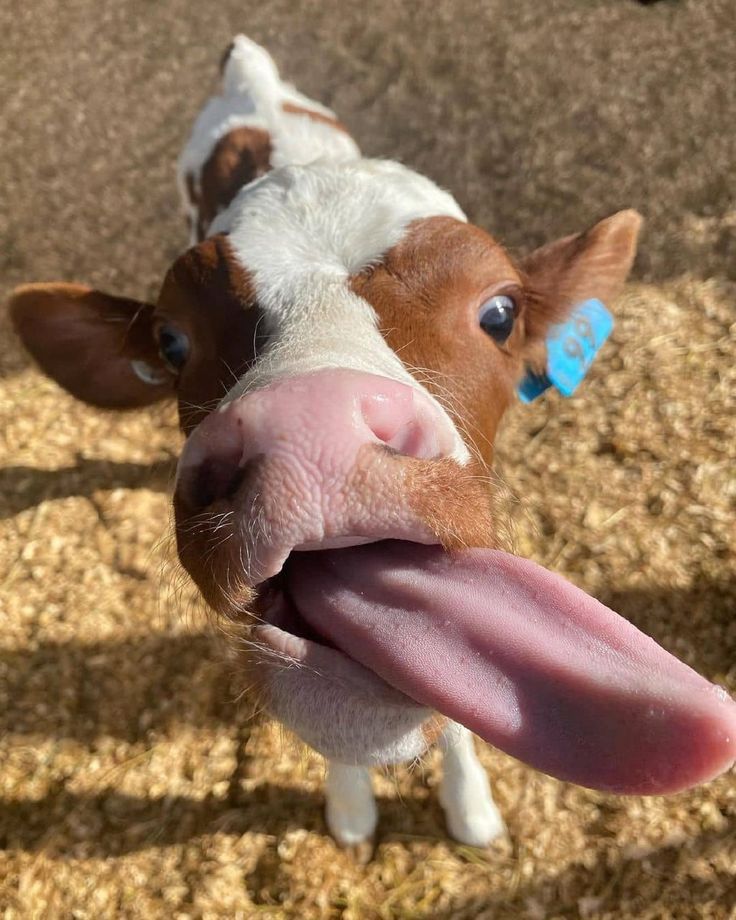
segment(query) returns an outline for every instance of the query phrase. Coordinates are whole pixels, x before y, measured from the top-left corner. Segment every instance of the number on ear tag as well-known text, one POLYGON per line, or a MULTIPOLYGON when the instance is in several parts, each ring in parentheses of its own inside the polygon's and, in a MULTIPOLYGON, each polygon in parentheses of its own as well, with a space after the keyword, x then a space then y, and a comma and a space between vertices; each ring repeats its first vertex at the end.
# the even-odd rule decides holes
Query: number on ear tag
POLYGON ((547 371, 541 375, 527 373, 516 389, 522 402, 529 403, 552 385, 565 397, 571 396, 585 376, 599 351, 613 329, 613 318, 600 300, 590 299, 576 306, 566 322, 552 327, 547 338, 547 371))

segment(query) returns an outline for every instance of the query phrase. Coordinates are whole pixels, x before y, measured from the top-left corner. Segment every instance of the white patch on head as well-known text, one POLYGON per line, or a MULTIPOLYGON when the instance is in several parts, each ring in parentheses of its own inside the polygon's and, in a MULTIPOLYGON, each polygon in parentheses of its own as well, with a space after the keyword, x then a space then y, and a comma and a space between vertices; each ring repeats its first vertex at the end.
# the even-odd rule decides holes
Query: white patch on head
MULTIPOLYGON (((392 161, 362 160, 346 163, 321 163, 275 170, 242 190, 226 211, 215 219, 210 233, 227 232, 234 254, 253 279, 257 300, 274 343, 226 396, 225 402, 279 378, 326 368, 346 368, 381 375, 412 385, 433 399, 403 364, 379 332, 376 313, 367 301, 350 291, 350 277, 378 260, 401 240, 409 224, 418 219, 441 215, 466 220, 454 199, 429 180, 392 161)), ((459 433, 453 458, 466 463, 470 455, 459 433)))
POLYGON ((187 187, 187 176, 191 177, 198 191, 201 171, 218 141, 232 130, 244 126, 262 129, 270 134, 272 148, 271 167, 293 164, 306 164, 318 159, 337 161, 360 158, 360 151, 350 136, 343 131, 305 115, 284 112, 283 103, 292 103, 335 120, 334 112, 300 93, 292 86, 281 79, 275 64, 267 51, 243 35, 235 37, 223 74, 222 93, 209 99, 197 118, 177 165, 177 180, 182 204, 192 224, 196 225, 198 214, 196 206, 190 199, 187 187))
MULTIPOLYGON (((404 365, 379 332, 377 315, 368 302, 350 291, 350 278, 397 246, 411 222, 438 215, 466 220, 455 200, 429 180, 392 161, 361 160, 358 148, 346 133, 307 115, 283 112, 285 101, 334 119, 334 114, 282 81, 269 54, 243 36, 238 36, 224 70, 222 95, 211 98, 199 116, 178 164, 179 189, 191 220, 196 225, 198 209, 187 193, 187 176, 193 180, 196 192, 202 168, 218 141, 232 129, 248 125, 270 132, 274 170, 242 189, 229 207, 215 218, 206 235, 227 231, 234 255, 251 276, 271 345, 225 397, 223 403, 282 377, 328 368, 347 368, 377 374, 412 385, 445 411, 404 365)), ((265 686, 270 711, 317 750, 346 764, 384 764, 411 760, 426 751, 427 740, 422 729, 431 712, 418 706, 388 705, 370 697, 350 693, 307 669, 276 669, 265 686)), ((334 814, 330 824, 337 837, 362 836, 375 817, 363 788, 360 828, 334 814)), ((471 455, 455 426, 456 443, 452 458, 466 464, 471 455)))

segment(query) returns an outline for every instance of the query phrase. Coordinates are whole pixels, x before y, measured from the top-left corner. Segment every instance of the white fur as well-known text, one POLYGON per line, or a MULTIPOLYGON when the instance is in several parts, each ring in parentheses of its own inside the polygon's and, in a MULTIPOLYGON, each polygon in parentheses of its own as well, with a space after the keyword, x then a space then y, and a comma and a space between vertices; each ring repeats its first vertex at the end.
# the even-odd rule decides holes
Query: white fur
POLYGON ((483 847, 505 834, 505 825, 493 799, 488 778, 476 755, 471 733, 458 723, 450 723, 444 733, 441 743, 444 752, 443 767, 443 777, 439 791, 439 798, 445 813, 448 829, 452 837, 458 841, 472 846, 483 847))
POLYGON ((197 207, 188 194, 186 177, 191 176, 198 190, 201 170, 220 138, 235 128, 245 126, 263 129, 270 133, 272 150, 271 165, 277 167, 288 164, 306 164, 318 159, 338 161, 359 158, 359 148, 347 133, 306 115, 283 112, 283 104, 289 102, 334 119, 335 115, 331 110, 298 92, 293 86, 281 80, 274 62, 265 50, 243 35, 234 38, 233 47, 224 69, 221 94, 210 98, 198 116, 177 164, 177 181, 181 200, 192 227, 192 243, 196 242, 197 207))
MULTIPOLYGON (((208 235, 226 231, 235 256, 252 277, 265 325, 273 343, 225 397, 222 404, 281 377, 329 367, 358 369, 408 383, 432 398, 382 338, 372 306, 349 289, 350 277, 376 261, 400 241, 413 220, 441 215, 466 220, 455 200, 430 181, 395 162, 361 159, 357 146, 345 134, 306 116, 283 114, 284 100, 334 117, 332 113, 282 82, 270 55, 243 36, 238 36, 224 72, 222 94, 208 101, 179 160, 178 177, 183 200, 196 223, 196 209, 186 193, 185 175, 191 174, 196 180, 219 137, 240 124, 265 128, 272 135, 274 171, 244 188, 208 230, 208 235)), ((330 758, 326 788, 326 818, 331 833, 341 845, 359 844, 372 836, 378 820, 369 775, 363 764, 388 763, 420 757, 427 745, 422 726, 430 712, 351 692, 311 671, 285 667, 270 679, 266 692, 271 712, 330 758)), ((439 791, 451 835, 466 843, 481 846, 503 833, 503 823, 492 799, 489 783, 475 755, 470 732, 451 722, 442 738, 445 774, 439 791)), ((471 455, 458 432, 453 458, 465 464, 471 455)))
POLYGON ((375 690, 356 687, 335 676, 287 662, 286 666, 273 668, 262 690, 268 711, 313 748, 329 758, 362 766, 381 765, 410 761, 424 753, 428 745, 421 726, 432 716, 431 709, 399 703, 400 693, 377 696, 375 690))
MULTIPOLYGON (((376 314, 370 304, 349 290, 350 277, 375 261, 400 241, 411 221, 438 215, 466 219, 453 198, 428 180, 396 162, 363 159, 358 161, 285 167, 272 172, 243 189, 227 209, 213 222, 211 233, 228 232, 233 252, 254 281, 257 301, 264 314, 265 327, 276 342, 226 395, 224 403, 282 377, 329 367, 347 368, 382 375, 411 385, 423 392, 443 412, 438 403, 407 369, 379 332, 376 314)), ((465 464, 471 455, 458 432, 452 457, 465 464)))
MULTIPOLYGON (((439 798, 445 813, 448 830, 454 839, 469 846, 484 847, 506 834, 505 824, 494 802, 486 773, 477 758, 471 733, 458 723, 449 723, 439 744, 443 752, 443 775, 439 789, 439 798)), ((353 846, 369 840, 373 837, 377 822, 377 811, 368 770, 364 767, 329 761, 326 785, 326 821, 331 834, 341 846, 353 846)))
POLYGON ((365 767, 348 765, 332 761, 328 766, 325 789, 326 799, 325 817, 329 831, 341 846, 354 846, 369 840, 375 832, 378 816, 369 773, 365 767))

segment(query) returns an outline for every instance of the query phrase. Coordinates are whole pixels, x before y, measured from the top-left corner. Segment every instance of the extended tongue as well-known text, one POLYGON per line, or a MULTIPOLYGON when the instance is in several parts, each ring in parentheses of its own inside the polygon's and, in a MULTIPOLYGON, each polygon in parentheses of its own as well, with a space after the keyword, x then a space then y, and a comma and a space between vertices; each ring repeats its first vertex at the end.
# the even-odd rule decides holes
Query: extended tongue
POLYGON ((322 635, 405 694, 469 727, 485 740, 534 767, 559 778, 593 788, 621 793, 653 794, 676 792, 715 777, 736 760, 736 706, 723 689, 712 685, 618 615, 558 576, 527 560, 492 550, 469 550, 449 556, 438 547, 388 542, 340 550, 294 554, 290 564, 290 590, 303 617, 322 635))

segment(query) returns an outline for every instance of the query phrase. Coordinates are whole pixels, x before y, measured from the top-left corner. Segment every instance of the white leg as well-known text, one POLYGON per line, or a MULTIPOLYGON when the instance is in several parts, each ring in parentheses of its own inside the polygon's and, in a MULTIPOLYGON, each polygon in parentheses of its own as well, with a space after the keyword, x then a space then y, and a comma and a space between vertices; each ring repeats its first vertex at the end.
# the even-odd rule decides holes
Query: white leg
POLYGON ((373 836, 377 822, 377 811, 371 784, 370 774, 366 768, 329 761, 326 782, 326 820, 329 831, 340 846, 354 846, 368 840, 373 836))
POLYGON ((488 778, 476 755, 471 732, 456 723, 449 723, 440 741, 440 746, 444 753, 443 762, 443 776, 439 789, 439 798, 445 813, 449 834, 458 841, 471 846, 484 847, 505 833, 505 824, 493 800, 488 778))

